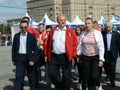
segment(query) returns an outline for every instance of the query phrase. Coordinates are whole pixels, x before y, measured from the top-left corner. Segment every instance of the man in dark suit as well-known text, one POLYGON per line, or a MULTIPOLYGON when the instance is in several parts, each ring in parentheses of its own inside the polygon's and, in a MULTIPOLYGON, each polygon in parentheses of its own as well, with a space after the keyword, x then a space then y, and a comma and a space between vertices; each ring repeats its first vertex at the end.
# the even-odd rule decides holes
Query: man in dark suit
POLYGON ((35 64, 37 60, 37 43, 36 39, 34 35, 28 32, 27 33, 27 29, 29 25, 27 21, 23 20, 20 22, 20 26, 21 32, 20 32, 16 34, 15 34, 12 47, 12 61, 13 63, 16 67, 16 76, 15 78, 13 90, 22 90, 24 85, 24 78, 26 70, 27 70, 27 73, 29 81, 30 90, 36 90, 37 87, 36 84, 37 83, 35 77, 36 66, 35 64))
POLYGON ((116 65, 117 60, 118 56, 119 53, 120 55, 119 51, 120 53, 120 44, 119 39, 120 41, 120 36, 118 32, 114 31, 113 32, 112 25, 109 21, 106 25, 106 30, 105 30, 102 32, 104 41, 105 51, 105 56, 104 54, 105 58, 105 64, 104 62, 105 73, 106 73, 109 80, 110 80, 111 86, 111 87, 115 87, 115 79, 116 65))

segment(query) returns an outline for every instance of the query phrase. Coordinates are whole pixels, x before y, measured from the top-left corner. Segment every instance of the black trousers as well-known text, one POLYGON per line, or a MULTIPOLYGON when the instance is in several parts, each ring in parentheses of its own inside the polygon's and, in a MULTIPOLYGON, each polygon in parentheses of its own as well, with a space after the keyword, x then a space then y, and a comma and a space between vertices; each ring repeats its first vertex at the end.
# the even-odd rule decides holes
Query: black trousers
POLYGON ((20 57, 23 57, 20 59, 24 59, 26 62, 17 61, 16 64, 16 69, 15 76, 16 74, 15 78, 13 90, 22 90, 24 85, 24 78, 27 71, 27 73, 28 78, 30 89, 31 90, 36 90, 37 88, 37 84, 35 76, 36 68, 35 64, 34 66, 29 66, 27 59, 28 58, 24 55, 20 55, 20 57))
POLYGON ((115 77, 116 69, 116 64, 117 60, 113 58, 113 57, 112 53, 108 51, 105 59, 104 65, 105 73, 106 73, 108 78, 109 78, 111 85, 115 85, 115 79, 116 75, 115 77))
POLYGON ((52 58, 50 62, 48 64, 48 68, 49 74, 51 81, 55 86, 56 89, 54 90, 70 90, 71 76, 71 64, 72 66, 71 62, 69 62, 66 56, 66 54, 56 55, 58 54, 52 54, 52 58))
POLYGON ((98 64, 99 60, 99 56, 98 55, 94 56, 88 56, 82 55, 81 57, 83 68, 83 72, 84 74, 82 75, 85 75, 88 86, 88 90, 96 90, 95 87, 100 85, 100 80, 99 69, 98 64))
POLYGON ((45 59, 44 50, 40 49, 38 49, 38 55, 37 66, 36 79, 39 84, 40 79, 41 80, 42 80, 41 75, 41 71, 42 73, 41 67, 45 65, 45 59))
POLYGON ((38 66, 41 67, 41 66, 45 65, 45 59, 44 50, 39 49, 38 52, 38 66))
POLYGON ((86 90, 87 85, 86 80, 86 78, 83 72, 84 72, 83 69, 83 67, 82 62, 78 63, 77 61, 76 64, 78 69, 79 79, 78 84, 79 82, 82 86, 82 90, 86 90))

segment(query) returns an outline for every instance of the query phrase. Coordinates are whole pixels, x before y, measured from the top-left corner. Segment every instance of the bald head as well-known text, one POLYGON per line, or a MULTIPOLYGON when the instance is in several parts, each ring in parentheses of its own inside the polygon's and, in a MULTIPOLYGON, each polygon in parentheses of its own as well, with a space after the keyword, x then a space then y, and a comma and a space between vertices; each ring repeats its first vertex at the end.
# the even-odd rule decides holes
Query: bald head
POLYGON ((111 31, 112 29, 112 23, 108 22, 107 21, 106 26, 107 31, 111 31))
POLYGON ((66 26, 66 17, 62 14, 60 14, 57 18, 58 26, 61 30, 63 28, 66 26))
POLYGON ((57 21, 62 17, 66 18, 63 14, 59 14, 57 17, 57 21))

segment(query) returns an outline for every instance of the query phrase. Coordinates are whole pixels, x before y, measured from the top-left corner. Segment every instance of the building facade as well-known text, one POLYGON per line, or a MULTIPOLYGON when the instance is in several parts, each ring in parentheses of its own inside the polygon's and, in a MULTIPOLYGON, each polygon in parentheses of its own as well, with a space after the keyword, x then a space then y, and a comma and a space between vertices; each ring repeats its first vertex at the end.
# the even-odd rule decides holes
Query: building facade
POLYGON ((20 19, 15 19, 7 20, 7 24, 11 26, 15 24, 17 24, 21 21, 21 17, 20 19))
POLYGON ((51 20, 56 21, 56 17, 61 13, 63 13, 66 17, 68 21, 72 22, 75 18, 76 14, 78 15, 80 19, 84 21, 86 17, 91 17, 95 20, 98 20, 102 17, 100 16, 104 16, 105 19, 109 21, 110 19, 111 21, 112 16, 115 14, 120 15, 120 4, 119 6, 120 0, 29 0, 27 3, 27 7, 28 15, 29 13, 30 17, 34 17, 36 22, 40 21, 44 16, 46 12, 48 16, 51 20))

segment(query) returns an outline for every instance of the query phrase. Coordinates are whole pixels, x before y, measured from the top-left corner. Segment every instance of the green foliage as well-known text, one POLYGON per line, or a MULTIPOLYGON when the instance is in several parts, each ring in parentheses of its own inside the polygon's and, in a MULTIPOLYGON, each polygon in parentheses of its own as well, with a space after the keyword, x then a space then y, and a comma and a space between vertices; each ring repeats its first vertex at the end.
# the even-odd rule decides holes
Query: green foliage
POLYGON ((0 24, 0 30, 1 34, 10 34, 11 32, 11 30, 10 25, 2 24, 0 24))

